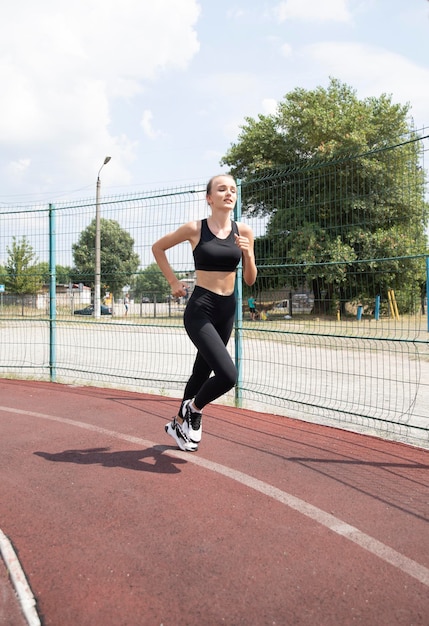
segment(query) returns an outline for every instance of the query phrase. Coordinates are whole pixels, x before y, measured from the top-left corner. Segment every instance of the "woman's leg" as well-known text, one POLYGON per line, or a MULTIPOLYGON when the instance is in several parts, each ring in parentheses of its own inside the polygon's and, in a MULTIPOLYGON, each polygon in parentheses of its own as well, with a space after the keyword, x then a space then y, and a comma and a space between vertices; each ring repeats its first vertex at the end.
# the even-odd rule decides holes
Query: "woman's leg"
POLYGON ((200 288, 196 288, 185 312, 185 327, 190 338, 198 350, 192 374, 185 389, 184 399, 195 397, 194 404, 199 410, 231 389, 237 381, 237 371, 226 347, 233 328, 235 309, 235 296, 221 296, 200 288), (211 371, 215 374, 210 377, 211 371))
POLYGON ((235 385, 237 378, 237 370, 225 345, 217 330, 211 322, 204 322, 206 323, 195 332, 195 326, 191 331, 193 336, 191 338, 198 349, 199 353, 198 364, 204 362, 206 365, 202 367, 204 376, 194 378, 195 382, 199 382, 203 381, 201 386, 196 392, 194 402, 195 406, 200 410, 209 403, 218 398, 227 392, 235 385), (214 374, 210 378, 205 375, 208 370, 214 374))
POLYGON ((200 353, 198 351, 194 363, 192 373, 185 387, 183 396, 183 400, 192 399, 194 398, 201 387, 209 377, 212 371, 212 369, 206 362, 200 353))

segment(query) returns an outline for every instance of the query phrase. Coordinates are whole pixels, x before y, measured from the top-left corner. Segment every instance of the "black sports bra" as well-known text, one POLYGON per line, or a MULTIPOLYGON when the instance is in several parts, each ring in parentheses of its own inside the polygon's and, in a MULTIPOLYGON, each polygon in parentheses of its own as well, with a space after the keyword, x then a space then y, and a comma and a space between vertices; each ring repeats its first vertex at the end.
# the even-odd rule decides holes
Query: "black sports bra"
POLYGON ((242 256, 241 249, 236 245, 235 241, 234 234, 239 234, 236 222, 232 221, 232 226, 231 233, 224 239, 220 239, 210 231, 206 219, 201 220, 201 231, 200 240, 194 249, 193 254, 196 270, 233 272, 237 268, 242 256))

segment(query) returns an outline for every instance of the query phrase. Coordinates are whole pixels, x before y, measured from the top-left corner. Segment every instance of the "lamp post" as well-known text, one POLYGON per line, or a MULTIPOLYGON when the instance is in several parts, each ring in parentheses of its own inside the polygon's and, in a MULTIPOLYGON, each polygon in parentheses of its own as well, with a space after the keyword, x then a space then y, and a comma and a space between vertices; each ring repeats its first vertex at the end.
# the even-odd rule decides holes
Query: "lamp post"
POLYGON ((100 178, 100 173, 103 167, 110 161, 111 157, 107 156, 104 161, 98 172, 96 187, 96 208, 95 241, 95 272, 94 295, 94 317, 99 319, 101 314, 101 243, 100 220, 100 189, 101 185, 100 178))

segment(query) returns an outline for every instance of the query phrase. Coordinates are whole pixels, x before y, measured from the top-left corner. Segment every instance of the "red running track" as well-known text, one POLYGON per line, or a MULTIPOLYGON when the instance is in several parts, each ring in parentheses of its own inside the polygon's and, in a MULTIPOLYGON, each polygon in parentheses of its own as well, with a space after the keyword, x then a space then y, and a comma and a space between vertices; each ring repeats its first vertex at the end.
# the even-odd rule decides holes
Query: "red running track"
MULTIPOLYGON (((41 623, 45 626, 311 625, 429 625, 429 451, 277 416, 217 405, 208 406, 203 419, 203 440, 197 453, 178 452, 163 426, 177 410, 178 400, 111 389, 70 387, 52 383, 0 380, 0 528, 11 541, 35 598, 41 623)), ((0 625, 21 626, 25 621, 4 567, 0 571, 0 625)))

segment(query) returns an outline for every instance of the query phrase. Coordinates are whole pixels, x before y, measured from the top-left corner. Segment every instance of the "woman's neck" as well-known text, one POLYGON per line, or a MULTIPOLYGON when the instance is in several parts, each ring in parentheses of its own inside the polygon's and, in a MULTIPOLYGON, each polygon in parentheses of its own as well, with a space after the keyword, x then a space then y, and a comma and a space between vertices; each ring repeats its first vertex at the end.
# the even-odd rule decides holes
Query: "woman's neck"
POLYGON ((229 214, 221 213, 213 213, 208 219, 209 225, 213 231, 218 231, 231 230, 231 219, 229 214))

